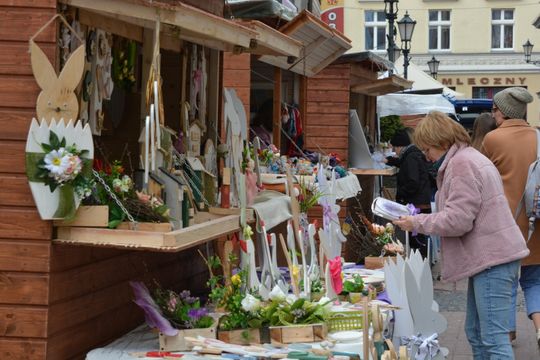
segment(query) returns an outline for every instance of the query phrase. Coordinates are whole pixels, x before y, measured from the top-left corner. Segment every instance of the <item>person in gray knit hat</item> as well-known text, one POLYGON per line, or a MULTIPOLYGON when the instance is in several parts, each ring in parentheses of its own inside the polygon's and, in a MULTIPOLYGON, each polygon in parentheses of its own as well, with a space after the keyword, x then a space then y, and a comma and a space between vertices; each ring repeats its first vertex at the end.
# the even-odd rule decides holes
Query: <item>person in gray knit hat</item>
MULTIPOLYGON (((527 179, 529 165, 537 159, 537 130, 529 125, 525 119, 527 104, 533 101, 533 97, 526 89, 519 87, 511 87, 499 92, 494 96, 492 113, 497 123, 497 129, 493 130, 486 135, 483 142, 483 152, 495 165, 501 175, 505 194, 512 213, 516 214, 518 207, 521 202, 527 179)), ((521 273, 519 282, 524 292, 528 316, 533 322, 537 332, 537 340, 540 347, 540 226, 536 223, 536 229, 527 244, 531 254, 522 261, 521 273)), ((521 206, 521 212, 516 216, 516 221, 525 239, 528 239, 528 221, 525 211, 525 206, 521 206)), ((515 311, 509 325, 510 336, 515 335, 515 311)), ((516 304, 517 288, 517 282, 514 286, 513 304, 516 304)))
POLYGON ((533 97, 525 88, 519 87, 510 87, 499 92, 494 96, 493 101, 494 105, 499 109, 506 119, 525 119, 527 104, 533 101, 533 97))

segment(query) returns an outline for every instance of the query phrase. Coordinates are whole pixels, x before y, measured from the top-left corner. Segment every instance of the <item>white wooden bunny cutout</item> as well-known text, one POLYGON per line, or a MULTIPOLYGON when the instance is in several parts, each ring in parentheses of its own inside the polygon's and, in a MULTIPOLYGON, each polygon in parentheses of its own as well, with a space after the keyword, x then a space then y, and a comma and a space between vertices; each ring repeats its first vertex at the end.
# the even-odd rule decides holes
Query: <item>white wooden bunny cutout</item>
POLYGON ((31 64, 34 76, 41 90, 36 103, 36 110, 38 121, 42 121, 51 122, 53 118, 57 120, 63 119, 67 121, 71 120, 76 121, 78 117, 79 105, 75 90, 81 80, 84 68, 85 50, 85 44, 81 45, 72 53, 59 75, 56 74, 53 66, 45 54, 34 41, 34 38, 57 17, 61 19, 74 35, 78 36, 77 34, 60 14, 56 14, 29 40, 30 44, 31 64))

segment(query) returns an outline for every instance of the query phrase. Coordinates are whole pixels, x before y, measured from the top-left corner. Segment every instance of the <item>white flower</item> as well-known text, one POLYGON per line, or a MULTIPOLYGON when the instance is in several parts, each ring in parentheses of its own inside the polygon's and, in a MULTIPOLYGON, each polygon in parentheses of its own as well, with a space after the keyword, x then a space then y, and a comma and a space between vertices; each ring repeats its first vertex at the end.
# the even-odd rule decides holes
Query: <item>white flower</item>
POLYGON ((260 308, 261 304, 260 300, 249 294, 247 294, 241 302, 242 308, 246 311, 250 312, 254 312, 258 310, 260 308))
POLYGON ((285 299, 287 303, 292 305, 298 298, 293 294, 288 294, 285 299))
POLYGON ((117 178, 118 179, 114 179, 112 183, 113 187, 113 189, 116 191, 114 192, 121 193, 122 191, 122 182, 121 180, 117 178))
POLYGON ((53 150, 45 155, 44 161, 45 163, 45 167, 51 174, 56 175, 63 175, 66 171, 70 165, 69 158, 66 154, 65 148, 61 148, 57 150, 53 150))
POLYGON ((333 305, 331 299, 325 296, 324 296, 319 299, 318 304, 322 305, 325 304, 324 307, 326 310, 330 310, 331 309, 333 305))
POLYGON ((286 296, 286 295, 281 289, 279 286, 275 285, 271 292, 269 294, 269 298, 272 300, 278 301, 282 301, 285 300, 286 296))

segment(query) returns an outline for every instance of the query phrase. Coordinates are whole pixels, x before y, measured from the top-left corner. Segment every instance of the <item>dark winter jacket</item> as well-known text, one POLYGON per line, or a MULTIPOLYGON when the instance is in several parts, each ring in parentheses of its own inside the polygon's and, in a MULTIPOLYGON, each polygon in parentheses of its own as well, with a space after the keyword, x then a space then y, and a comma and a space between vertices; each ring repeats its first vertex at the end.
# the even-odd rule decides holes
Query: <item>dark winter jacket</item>
POLYGON ((398 167, 399 171, 397 175, 397 188, 396 199, 399 203, 406 204, 411 203, 417 206, 422 205, 429 205, 431 198, 431 189, 429 169, 429 165, 423 153, 414 145, 410 145, 404 149, 398 158, 392 157, 387 158, 389 165, 398 167))

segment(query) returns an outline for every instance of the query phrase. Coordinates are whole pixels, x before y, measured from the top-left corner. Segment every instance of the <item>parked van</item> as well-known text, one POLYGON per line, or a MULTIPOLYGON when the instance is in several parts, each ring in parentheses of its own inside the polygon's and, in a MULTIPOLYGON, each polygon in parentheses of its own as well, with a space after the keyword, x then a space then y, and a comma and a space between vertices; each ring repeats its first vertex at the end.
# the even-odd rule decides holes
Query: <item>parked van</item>
POLYGON ((472 131, 474 120, 482 113, 491 112, 493 104, 493 99, 456 99, 451 101, 454 105, 457 119, 467 130, 472 131))

